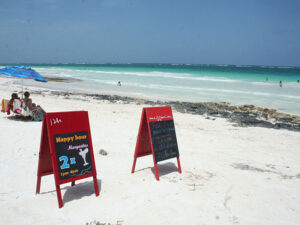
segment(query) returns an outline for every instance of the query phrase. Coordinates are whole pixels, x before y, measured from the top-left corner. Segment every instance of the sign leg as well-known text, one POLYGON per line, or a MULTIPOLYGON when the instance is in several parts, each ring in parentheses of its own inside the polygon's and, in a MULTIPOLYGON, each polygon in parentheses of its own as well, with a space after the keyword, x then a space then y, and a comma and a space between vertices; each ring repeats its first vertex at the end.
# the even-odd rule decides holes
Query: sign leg
POLYGON ((97 196, 99 196, 99 191, 97 179, 95 174, 93 177, 94 184, 95 194, 97 196))
POLYGON ((180 173, 182 173, 180 161, 179 157, 177 157, 178 171, 180 173))
POLYGON ((155 171, 156 178, 159 182, 159 173, 157 163, 156 162, 154 163, 155 171))
POLYGON ((134 157, 134 160, 131 173, 134 173, 135 169, 135 168, 137 157, 134 157))
POLYGON ((39 174, 37 177, 37 183, 36 190, 36 194, 39 194, 40 192, 41 178, 41 177, 39 174))
POLYGON ((56 185, 56 189, 57 195, 58 200, 59 208, 62 208, 63 207, 63 203, 61 194, 61 190, 59 185, 56 185))

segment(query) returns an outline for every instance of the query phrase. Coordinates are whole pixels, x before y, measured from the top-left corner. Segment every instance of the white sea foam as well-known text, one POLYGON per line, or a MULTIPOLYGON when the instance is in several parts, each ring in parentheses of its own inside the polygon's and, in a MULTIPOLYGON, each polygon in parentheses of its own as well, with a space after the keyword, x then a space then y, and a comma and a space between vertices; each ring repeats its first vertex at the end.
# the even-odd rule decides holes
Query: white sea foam
POLYGON ((273 82, 251 82, 252 85, 265 86, 278 86, 278 83, 276 82, 277 83, 273 82))
POLYGON ((223 77, 203 76, 195 76, 194 74, 184 73, 174 73, 157 71, 143 72, 138 72, 116 71, 93 70, 87 70, 60 68, 53 67, 51 68, 39 68, 38 71, 46 76, 72 77, 79 77, 82 79, 87 80, 91 79, 90 77, 94 75, 100 74, 113 75, 126 76, 147 77, 152 78, 154 77, 159 78, 180 79, 185 80, 203 81, 220 82, 239 82, 236 80, 230 79, 223 77))
POLYGON ((109 71, 101 71, 97 70, 99 71, 84 71, 87 72, 95 73, 99 74, 116 75, 123 75, 142 77, 152 77, 161 78, 180 79, 188 80, 203 81, 223 82, 239 82, 236 80, 234 80, 223 77, 200 76, 197 77, 194 75, 186 73, 172 73, 156 71, 150 72, 129 72, 109 71))
POLYGON ((286 69, 290 69, 295 67, 284 66, 280 66, 276 68, 286 69))
POLYGON ((228 67, 230 65, 224 64, 214 64, 214 66, 223 67, 228 67))
POLYGON ((254 66, 248 65, 237 65, 234 67, 247 68, 249 68, 254 66))
POLYGON ((299 99, 300 101, 300 96, 290 95, 277 95, 284 98, 297 99, 299 99))
MULTIPOLYGON (((149 90, 170 91, 180 93, 180 92, 191 93, 203 93, 207 92, 214 93, 221 93, 233 95, 240 95, 240 97, 245 96, 261 96, 268 97, 281 98, 300 99, 300 96, 291 95, 287 95, 272 93, 257 91, 248 91, 228 89, 213 88, 197 87, 187 86, 183 86, 156 84, 143 84, 135 82, 124 82, 123 85, 127 88, 133 88, 131 87, 141 88, 144 90, 149 90)), ((95 83, 100 83, 109 85, 116 86, 116 82, 114 81, 106 80, 94 79, 89 80, 95 83)))

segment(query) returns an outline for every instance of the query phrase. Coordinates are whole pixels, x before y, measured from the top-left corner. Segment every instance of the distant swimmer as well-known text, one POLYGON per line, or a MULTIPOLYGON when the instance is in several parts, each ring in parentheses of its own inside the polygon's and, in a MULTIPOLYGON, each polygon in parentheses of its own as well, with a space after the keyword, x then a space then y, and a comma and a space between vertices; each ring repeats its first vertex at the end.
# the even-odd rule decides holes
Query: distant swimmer
POLYGON ((282 87, 282 81, 280 79, 279 86, 282 87))
POLYGON ((120 86, 121 86, 121 82, 119 80, 117 85, 120 86))
POLYGON ((299 80, 297 80, 297 83, 299 83, 299 80))
POLYGON ((267 76, 266 79, 267 82, 269 80, 267 76))

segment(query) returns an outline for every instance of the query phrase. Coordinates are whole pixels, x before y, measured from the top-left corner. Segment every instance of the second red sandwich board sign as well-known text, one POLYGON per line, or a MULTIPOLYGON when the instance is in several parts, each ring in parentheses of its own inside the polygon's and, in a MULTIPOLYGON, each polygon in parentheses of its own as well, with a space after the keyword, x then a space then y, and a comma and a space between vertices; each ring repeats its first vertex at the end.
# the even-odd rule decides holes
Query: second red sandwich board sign
POLYGON ((54 174, 57 196, 60 209, 63 205, 60 188, 60 185, 65 183, 72 182, 72 186, 74 185, 76 180, 82 179, 93 176, 95 193, 97 197, 99 194, 93 150, 88 116, 88 112, 84 111, 75 111, 72 112, 46 113, 43 119, 41 143, 40 148, 37 179, 37 186, 36 193, 40 193, 41 177, 50 174, 54 174))
POLYGON ((156 179, 159 180, 159 173, 158 169, 157 162, 165 160, 172 158, 177 158, 178 170, 181 174, 181 168, 180 163, 178 146, 177 142, 172 110, 171 106, 166 106, 164 107, 155 107, 143 108, 140 124, 136 146, 134 156, 134 160, 132 168, 132 173, 134 173, 137 158, 140 157, 152 154, 153 157, 156 179))

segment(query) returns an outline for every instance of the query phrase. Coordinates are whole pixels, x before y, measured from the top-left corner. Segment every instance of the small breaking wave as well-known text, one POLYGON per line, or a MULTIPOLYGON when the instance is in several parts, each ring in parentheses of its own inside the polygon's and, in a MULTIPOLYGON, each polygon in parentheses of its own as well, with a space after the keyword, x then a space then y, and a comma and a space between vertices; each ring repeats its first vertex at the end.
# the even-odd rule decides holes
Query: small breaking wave
MULTIPOLYGON (((79 78, 84 80, 95 79, 99 78, 100 79, 99 75, 104 75, 121 76, 125 79, 127 78, 124 76, 133 76, 138 77, 153 78, 178 79, 190 81, 199 81, 222 82, 238 82, 238 80, 235 80, 224 77, 220 77, 203 75, 198 75, 187 73, 176 73, 156 71, 144 72, 117 71, 94 70, 83 70, 62 68, 49 68, 39 70, 46 76, 55 76, 70 77, 74 77, 79 78)), ((111 79, 115 79, 112 76, 111 79)))

